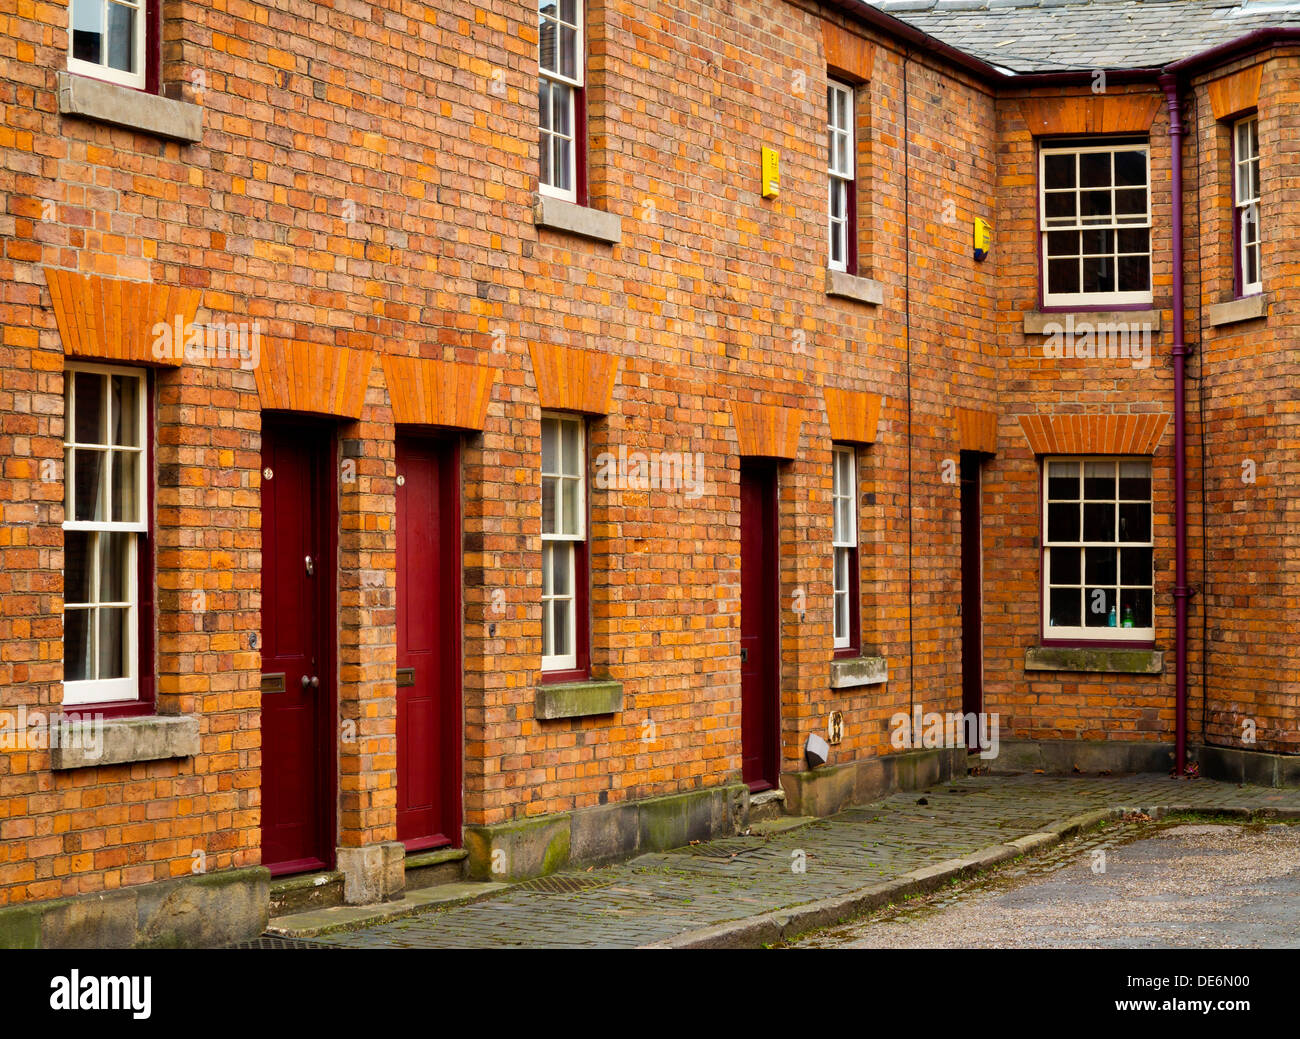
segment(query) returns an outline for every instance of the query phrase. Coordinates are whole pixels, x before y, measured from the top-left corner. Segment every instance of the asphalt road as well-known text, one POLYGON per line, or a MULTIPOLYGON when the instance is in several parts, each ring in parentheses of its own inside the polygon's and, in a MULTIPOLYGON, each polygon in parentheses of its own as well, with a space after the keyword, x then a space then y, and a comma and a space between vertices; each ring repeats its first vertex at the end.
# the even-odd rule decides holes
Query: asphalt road
POLYGON ((858 922, 806 936, 793 947, 834 948, 1300 948, 1300 826, 1279 824, 1264 826, 1185 824, 1155 830, 1144 828, 1136 833, 1094 833, 1065 843, 1047 855, 1006 866, 992 874, 874 914, 858 922))

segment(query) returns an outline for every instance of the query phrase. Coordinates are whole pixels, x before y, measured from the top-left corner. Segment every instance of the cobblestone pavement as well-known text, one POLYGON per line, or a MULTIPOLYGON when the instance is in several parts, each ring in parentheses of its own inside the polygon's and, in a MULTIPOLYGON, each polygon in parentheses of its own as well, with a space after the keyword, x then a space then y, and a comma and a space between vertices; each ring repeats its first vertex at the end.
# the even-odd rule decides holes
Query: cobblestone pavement
POLYGON ((1030 858, 1007 864, 996 872, 872 914, 860 920, 805 935, 790 948, 1290 948, 1300 947, 1300 825, 1175 825, 1155 830, 1112 823, 1030 858))
POLYGON ((1059 777, 1029 775, 961 778, 922 792, 907 792, 767 837, 736 836, 667 853, 648 854, 613 867, 561 874, 512 888, 483 902, 435 911, 317 940, 339 947, 469 948, 508 947, 634 947, 702 927, 843 894, 912 870, 1034 833, 1055 822, 1093 809, 1185 805, 1203 808, 1230 806, 1300 808, 1300 790, 1245 787, 1203 780, 1179 780, 1153 775, 1130 777, 1059 777))

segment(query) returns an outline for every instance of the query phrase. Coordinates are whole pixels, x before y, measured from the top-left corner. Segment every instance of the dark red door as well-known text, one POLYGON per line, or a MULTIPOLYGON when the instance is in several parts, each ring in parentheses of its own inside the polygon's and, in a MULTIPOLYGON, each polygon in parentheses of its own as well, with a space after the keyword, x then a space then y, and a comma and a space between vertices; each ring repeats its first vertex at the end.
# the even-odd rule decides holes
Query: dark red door
POLYGON ((961 452, 961 576, 962 672, 963 714, 978 714, 983 710, 982 667, 982 613, 981 458, 977 453, 961 452))
POLYGON ((779 558, 777 513, 776 468, 774 464, 743 462, 740 479, 741 529, 741 611, 742 777, 753 793, 779 785, 780 749, 779 684, 779 558))
POLYGON ((460 592, 459 502, 456 442, 399 437, 396 446, 398 480, 397 497, 397 833, 410 851, 460 844, 461 745, 459 640, 460 592))
POLYGON ((264 420, 262 443, 262 846, 263 862, 275 875, 328 867, 332 864, 333 746, 334 685, 332 677, 333 527, 333 486, 329 461, 332 438, 329 427, 264 420))

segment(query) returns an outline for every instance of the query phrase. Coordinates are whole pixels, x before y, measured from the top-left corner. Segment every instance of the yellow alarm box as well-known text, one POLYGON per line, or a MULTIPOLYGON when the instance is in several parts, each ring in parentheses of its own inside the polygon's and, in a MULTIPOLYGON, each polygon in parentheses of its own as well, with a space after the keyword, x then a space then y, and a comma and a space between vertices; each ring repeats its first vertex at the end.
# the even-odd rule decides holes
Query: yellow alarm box
POLYGON ((766 147, 762 147, 762 197, 771 198, 779 195, 779 170, 780 156, 778 150, 766 147))

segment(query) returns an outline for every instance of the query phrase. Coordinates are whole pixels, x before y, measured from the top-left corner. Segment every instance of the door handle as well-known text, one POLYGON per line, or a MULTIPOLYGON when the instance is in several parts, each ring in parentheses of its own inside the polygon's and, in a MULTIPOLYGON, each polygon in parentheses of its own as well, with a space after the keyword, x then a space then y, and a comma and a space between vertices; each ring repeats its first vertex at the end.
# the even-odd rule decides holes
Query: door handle
POLYGON ((301 679, 301 686, 304 690, 310 687, 313 689, 319 688, 319 680, 318 676, 310 676, 310 678, 304 674, 301 679))
POLYGON ((746 663, 748 659, 748 648, 742 648, 740 652, 741 654, 741 662, 746 663))
POLYGON ((306 575, 310 577, 314 576, 315 570, 315 565, 311 556, 305 556, 305 565, 306 575))

